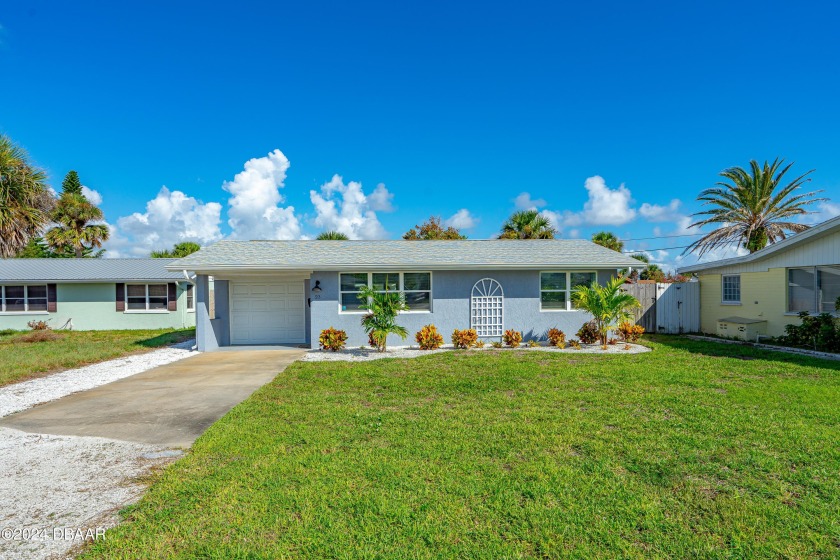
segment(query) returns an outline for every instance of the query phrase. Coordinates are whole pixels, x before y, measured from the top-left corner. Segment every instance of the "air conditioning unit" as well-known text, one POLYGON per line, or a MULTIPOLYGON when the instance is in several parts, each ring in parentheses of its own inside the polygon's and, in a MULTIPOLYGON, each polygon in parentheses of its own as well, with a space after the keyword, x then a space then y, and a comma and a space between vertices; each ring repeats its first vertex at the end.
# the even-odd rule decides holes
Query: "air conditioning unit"
POLYGON ((719 319, 717 323, 717 334, 722 337, 729 338, 735 338, 747 341, 757 341, 760 335, 767 335, 767 321, 762 319, 755 319, 739 317, 729 317, 727 318, 719 319))

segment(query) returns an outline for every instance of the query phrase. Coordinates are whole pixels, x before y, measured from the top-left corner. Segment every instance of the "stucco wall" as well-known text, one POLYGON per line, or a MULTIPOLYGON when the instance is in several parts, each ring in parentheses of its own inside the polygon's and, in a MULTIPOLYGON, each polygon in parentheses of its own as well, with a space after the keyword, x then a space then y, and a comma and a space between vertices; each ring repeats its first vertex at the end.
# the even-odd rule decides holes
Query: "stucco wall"
POLYGON ((787 285, 785 268, 773 268, 763 272, 741 272, 741 304, 723 304, 721 300, 722 283, 721 274, 704 274, 699 276, 701 291, 701 330, 707 333, 717 333, 717 321, 722 318, 733 316, 767 320, 767 334, 774 336, 784 335, 784 327, 788 324, 799 324, 799 318, 794 314, 787 314, 787 285))
POLYGON ((195 326, 195 313, 186 311, 186 283, 178 283, 178 311, 157 313, 117 312, 115 304, 116 292, 116 283, 66 283, 57 285, 57 313, 40 312, 0 314, 0 329, 28 330, 27 322, 34 320, 48 320, 52 328, 62 327, 70 319, 75 330, 110 330, 182 328, 195 326))
MULTIPOLYGON (((579 311, 540 311, 539 271, 432 271, 432 312, 405 313, 400 315, 398 322, 409 330, 409 338, 404 341, 393 335, 387 342, 393 345, 414 344, 414 334, 425 325, 432 323, 438 328, 447 343, 454 329, 465 329, 470 327, 470 297, 474 283, 483 278, 493 278, 500 283, 504 292, 504 328, 522 331, 524 339, 543 338, 548 329, 554 327, 561 329, 571 338, 589 317, 586 313, 579 311)), ((321 330, 330 327, 342 329, 348 333, 348 347, 356 347, 367 344, 367 337, 360 325, 361 313, 339 313, 338 296, 338 273, 334 271, 319 271, 312 274, 312 282, 319 280, 322 292, 312 298, 311 311, 311 340, 316 344, 321 330)), ((604 282, 616 274, 616 270, 603 270, 598 273, 599 282, 604 282)))

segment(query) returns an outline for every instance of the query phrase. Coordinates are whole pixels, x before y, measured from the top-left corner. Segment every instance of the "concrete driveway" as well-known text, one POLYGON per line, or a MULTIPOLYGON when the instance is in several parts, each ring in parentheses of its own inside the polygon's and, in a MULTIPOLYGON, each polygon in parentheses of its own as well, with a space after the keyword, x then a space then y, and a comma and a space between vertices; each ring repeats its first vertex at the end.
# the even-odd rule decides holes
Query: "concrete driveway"
POLYGON ((78 436, 93 436, 172 447, 189 447, 210 425, 305 353, 299 349, 273 349, 269 350, 244 350, 206 353, 152 369, 136 375, 14 414, 0 420, 0 426, 36 433, 78 436))

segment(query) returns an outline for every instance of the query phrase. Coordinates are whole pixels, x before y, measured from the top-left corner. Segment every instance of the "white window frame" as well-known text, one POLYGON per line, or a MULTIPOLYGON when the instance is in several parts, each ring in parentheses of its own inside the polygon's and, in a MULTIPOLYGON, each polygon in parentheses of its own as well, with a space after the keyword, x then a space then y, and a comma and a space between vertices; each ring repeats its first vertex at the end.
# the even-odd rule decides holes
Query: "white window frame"
POLYGON ((571 297, 573 289, 571 285, 571 274, 593 274, 597 283, 598 279, 598 274, 597 270, 541 270, 537 277, 538 291, 539 297, 540 312, 560 312, 579 311, 572 304, 571 297), (566 289, 562 290, 548 289, 543 291, 541 279, 543 273, 550 274, 555 274, 562 273, 566 274, 566 289), (542 292, 553 292, 557 293, 566 292, 566 309, 547 308, 543 309, 542 296, 542 292))
MULTIPOLYGON (((124 305, 125 305, 124 313, 130 314, 135 313, 139 314, 144 313, 154 314, 155 313, 169 313, 169 287, 167 283, 152 282, 152 283, 125 283, 124 305), (161 286, 165 286, 166 290, 166 303, 163 309, 149 309, 149 285, 161 286), (129 309, 129 286, 145 286, 145 309, 129 309)), ((130 296, 139 298, 141 296, 130 296)))
POLYGON ((741 275, 739 274, 722 274, 721 277, 721 305, 741 305, 742 288, 741 275), (727 278, 738 278, 738 300, 726 300, 726 291, 725 286, 727 278))
POLYGON ((17 315, 23 314, 38 315, 49 315, 49 287, 45 284, 32 284, 32 286, 39 287, 44 287, 45 291, 45 298, 33 298, 36 299, 44 299, 47 305, 47 310, 29 310, 29 284, 4 284, 0 286, 0 314, 17 315), (14 287, 21 286, 24 288, 24 310, 20 311, 7 311, 6 296, 6 289, 9 285, 14 287))
POLYGON ((196 307, 195 304, 195 298, 196 292, 195 285, 188 283, 184 291, 185 295, 185 306, 187 312, 195 312, 196 307), (190 305, 190 299, 192 299, 192 305, 190 305))
MULTIPOLYGON (((789 267, 785 269, 785 315, 795 316, 802 312, 790 310, 790 270, 809 270, 813 272, 814 283, 813 287, 814 295, 813 307, 814 311, 806 311, 811 315, 823 313, 821 309, 821 290, 819 273, 820 269, 833 268, 838 268, 830 265, 821 265, 817 266, 809 266, 789 267)), ((837 311, 831 311, 824 312, 834 315, 838 315, 837 311)))
MULTIPOLYGON (((434 280, 432 271, 424 270, 408 270, 404 271, 395 271, 399 275, 397 292, 404 295, 407 293, 420 293, 429 292, 429 310, 415 310, 401 311, 400 314, 428 314, 433 312, 434 303, 433 300, 433 284, 434 280), (430 284, 429 290, 404 290, 404 274, 414 274, 415 273, 429 274, 430 284)), ((342 295, 359 293, 356 291, 341 291, 341 274, 367 274, 367 286, 372 286, 372 278, 373 274, 388 274, 387 270, 382 271, 360 272, 344 271, 338 273, 338 300, 337 302, 339 314, 363 314, 368 312, 364 310, 342 310, 342 295)))

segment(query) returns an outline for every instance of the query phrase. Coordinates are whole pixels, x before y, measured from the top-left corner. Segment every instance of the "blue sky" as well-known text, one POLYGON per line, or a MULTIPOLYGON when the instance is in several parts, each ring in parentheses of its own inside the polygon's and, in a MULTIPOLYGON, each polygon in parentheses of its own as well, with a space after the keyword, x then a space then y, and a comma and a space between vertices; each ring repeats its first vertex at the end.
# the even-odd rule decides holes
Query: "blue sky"
MULTIPOLYGON (((298 237, 336 226, 358 237, 396 237, 433 213, 462 226, 472 238, 491 237, 516 205, 539 207, 555 220, 563 236, 586 236, 603 228, 629 239, 628 248, 676 247, 694 239, 662 237, 683 232, 699 191, 712 185, 722 168, 780 156, 796 161, 795 172, 816 168, 811 185, 832 199, 813 220, 840 213, 840 184, 837 23, 840 9, 829 3, 722 3, 718 4, 538 3, 266 3, 114 2, 26 2, 0 11, 0 130, 25 147, 57 186, 70 168, 101 197, 107 221, 116 227, 111 255, 139 255, 187 236, 206 242, 219 237, 298 237)), ((677 262, 678 249, 653 254, 669 267, 677 262)))

